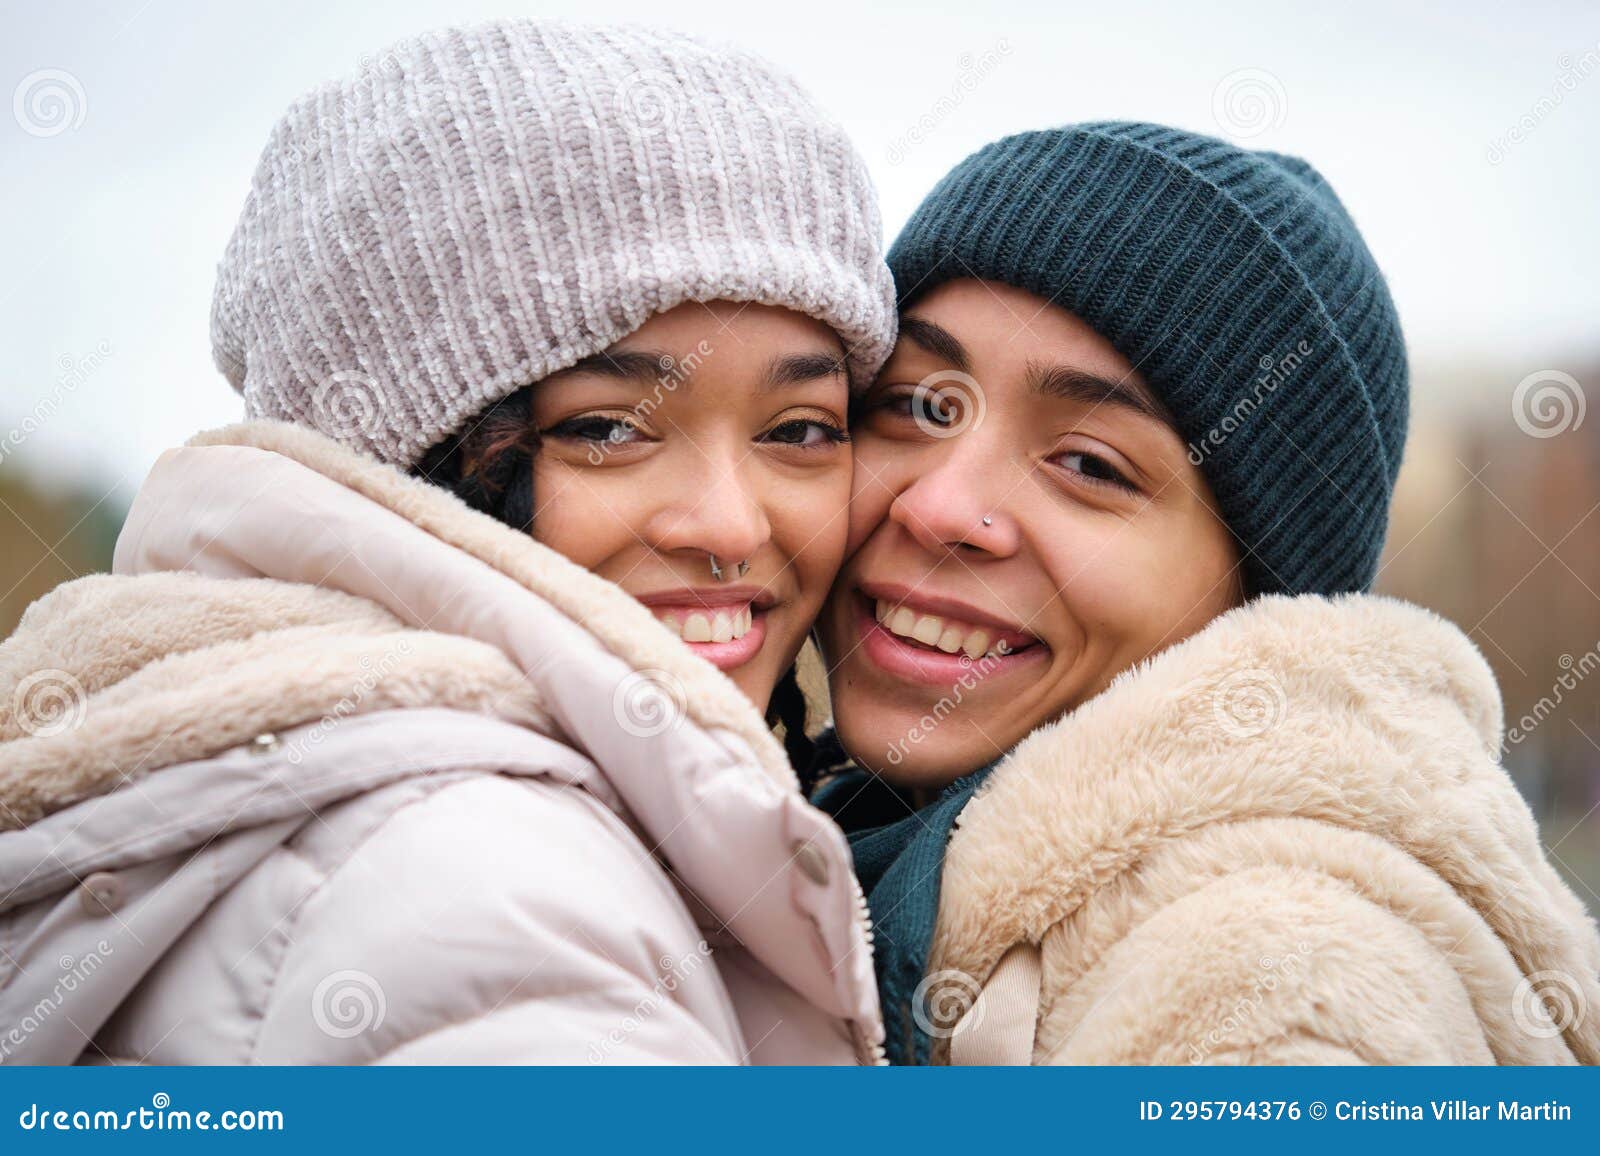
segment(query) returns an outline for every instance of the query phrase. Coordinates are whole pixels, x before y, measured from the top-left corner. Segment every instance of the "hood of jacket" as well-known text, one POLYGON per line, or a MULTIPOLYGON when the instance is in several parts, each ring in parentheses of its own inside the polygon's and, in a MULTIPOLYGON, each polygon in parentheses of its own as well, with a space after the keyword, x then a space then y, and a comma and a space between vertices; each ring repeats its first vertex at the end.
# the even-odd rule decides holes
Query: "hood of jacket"
MULTIPOLYGON (((117 543, 113 572, 69 583, 35 604, 0 650, 0 829, 21 840, 30 824, 87 800, 128 800, 130 824, 150 820, 126 785, 292 726, 401 707, 440 707, 493 716, 556 739, 588 767, 586 785, 637 829, 699 908, 783 980, 821 1008, 870 1029, 877 1018, 866 927, 843 835, 805 801, 783 751, 752 704, 722 673, 687 650, 651 613, 618 588, 433 486, 287 422, 251 422, 208 432, 161 456, 140 490, 117 543), (792 949, 821 935, 832 972, 792 949), (800 887, 799 872, 834 879, 831 888, 800 887)), ((22 840, 15 855, 0 854, 0 912, 110 863, 127 861, 119 848, 86 849, 70 864, 39 856, 22 840)), ((247 803, 212 830, 183 833, 193 845, 281 816, 252 813, 252 791, 240 792, 247 803)))
MULTIPOLYGON (((1459 981, 1474 1019, 1473 1043, 1501 1062, 1600 1062, 1600 939, 1582 903, 1549 865, 1532 815, 1500 764, 1501 700, 1488 663, 1459 629, 1429 611, 1384 596, 1262 597, 1140 665, 1070 715, 1033 733, 1002 761, 963 813, 949 845, 930 971, 985 983, 1013 947, 1045 945, 1036 1054, 1070 1056, 1065 1062, 1184 1062, 1193 1057, 1173 1043, 1237 1005, 1237 984, 1292 955, 1305 958, 1303 1000, 1277 1020, 1260 1012, 1237 1035, 1315 1033, 1346 1037, 1346 1053, 1362 1056, 1358 1037, 1404 1024, 1337 1022, 1336 997, 1364 965, 1323 931, 1366 926, 1397 944, 1386 966, 1420 986, 1414 997, 1426 1004, 1429 983, 1459 981), (1358 905, 1383 923, 1300 917, 1316 903, 1321 914, 1358 905), (1559 1021, 1550 1030, 1534 1005, 1542 983, 1559 1021), (1231 959, 1221 960, 1225 924, 1240 928, 1231 959)), ((1412 1002, 1396 1018, 1425 1016, 1412 1002)))

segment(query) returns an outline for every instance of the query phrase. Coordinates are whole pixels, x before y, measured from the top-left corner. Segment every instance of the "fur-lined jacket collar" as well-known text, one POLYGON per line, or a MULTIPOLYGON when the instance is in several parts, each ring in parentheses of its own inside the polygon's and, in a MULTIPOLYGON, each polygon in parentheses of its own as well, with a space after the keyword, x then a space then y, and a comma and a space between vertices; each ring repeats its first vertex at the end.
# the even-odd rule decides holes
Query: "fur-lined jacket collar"
POLYGON ((1261 598, 1128 673, 1075 713, 1031 735, 1001 764, 963 814, 948 850, 931 971, 953 983, 985 985, 1013 947, 1044 952, 1032 1042, 1034 1062, 1600 1062, 1600 940, 1583 905, 1549 865, 1531 814, 1499 763, 1501 700, 1487 663, 1460 630, 1426 610, 1379 596, 1261 598))

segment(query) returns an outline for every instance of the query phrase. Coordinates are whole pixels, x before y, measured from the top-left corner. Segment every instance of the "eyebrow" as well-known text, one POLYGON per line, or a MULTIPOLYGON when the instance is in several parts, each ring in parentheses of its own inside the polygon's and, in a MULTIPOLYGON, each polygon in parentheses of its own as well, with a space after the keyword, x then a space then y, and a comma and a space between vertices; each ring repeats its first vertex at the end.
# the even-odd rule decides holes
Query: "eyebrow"
POLYGON ((581 359, 567 369, 565 373, 580 373, 636 382, 649 386, 655 385, 663 373, 670 372, 672 362, 667 354, 653 351, 625 351, 607 350, 581 359))
POLYGON ((811 353, 782 356, 775 359, 769 366, 761 390, 767 391, 846 374, 843 356, 823 353, 811 353))
POLYGON ((1125 409, 1170 427, 1174 424, 1162 407, 1131 379, 1113 380, 1074 367, 1030 362, 1026 371, 1029 388, 1038 395, 1097 407, 1104 405, 1125 409))
POLYGON ((969 353, 957 337, 946 329, 930 320, 912 315, 903 315, 900 320, 899 335, 910 340, 925 351, 946 361, 962 372, 970 372, 972 362, 969 353))

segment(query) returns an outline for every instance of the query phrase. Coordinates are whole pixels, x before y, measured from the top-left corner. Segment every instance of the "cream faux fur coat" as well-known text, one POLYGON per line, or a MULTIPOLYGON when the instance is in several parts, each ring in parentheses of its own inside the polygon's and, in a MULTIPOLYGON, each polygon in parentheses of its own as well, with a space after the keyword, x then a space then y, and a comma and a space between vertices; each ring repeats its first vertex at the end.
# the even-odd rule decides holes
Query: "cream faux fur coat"
POLYGON ((927 989, 940 1061, 1060 1064, 1555 1064, 1600 1062, 1600 941, 1583 905, 1548 865, 1533 818, 1499 763, 1502 705, 1488 665, 1461 631, 1427 611, 1379 596, 1264 598, 1229 614, 1129 673, 1072 715, 1031 735, 999 766, 962 814, 949 847, 927 989))
POLYGON ((141 490, 117 544, 114 572, 69 583, 34 604, 0 651, 0 1061, 33 1063, 690 1062, 855 1063, 879 1058, 881 1034, 864 910, 841 833, 803 799, 782 751, 746 698, 619 589, 432 487, 297 426, 261 421, 210 433, 162 456, 141 490))

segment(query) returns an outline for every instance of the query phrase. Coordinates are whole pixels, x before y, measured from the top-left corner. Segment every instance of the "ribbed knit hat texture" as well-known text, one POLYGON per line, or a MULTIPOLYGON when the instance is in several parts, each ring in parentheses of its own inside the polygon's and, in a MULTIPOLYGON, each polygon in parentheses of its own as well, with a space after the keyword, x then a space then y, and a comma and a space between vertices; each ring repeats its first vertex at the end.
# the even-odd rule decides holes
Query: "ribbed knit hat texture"
POLYGON ((392 464, 408 466, 490 404, 617 341, 657 314, 687 301, 759 302, 805 313, 830 325, 846 344, 853 381, 870 381, 892 346, 896 318, 874 190, 864 164, 843 133, 789 78, 751 55, 663 31, 505 21, 429 34, 394 46, 349 79, 320 87, 293 104, 271 135, 219 270, 212 313, 213 359, 245 399, 247 415, 304 423, 392 464))
POLYGON ((1021 134, 990 144, 960 163, 926 198, 891 248, 889 259, 903 304, 952 278, 975 277, 1023 288, 1082 318, 1132 362, 1172 413, 1242 550, 1247 592, 1331 593, 1369 589, 1376 572, 1407 429, 1408 371, 1400 324, 1384 279, 1350 217, 1323 178, 1305 161, 1155 124, 1099 123, 1021 134))

